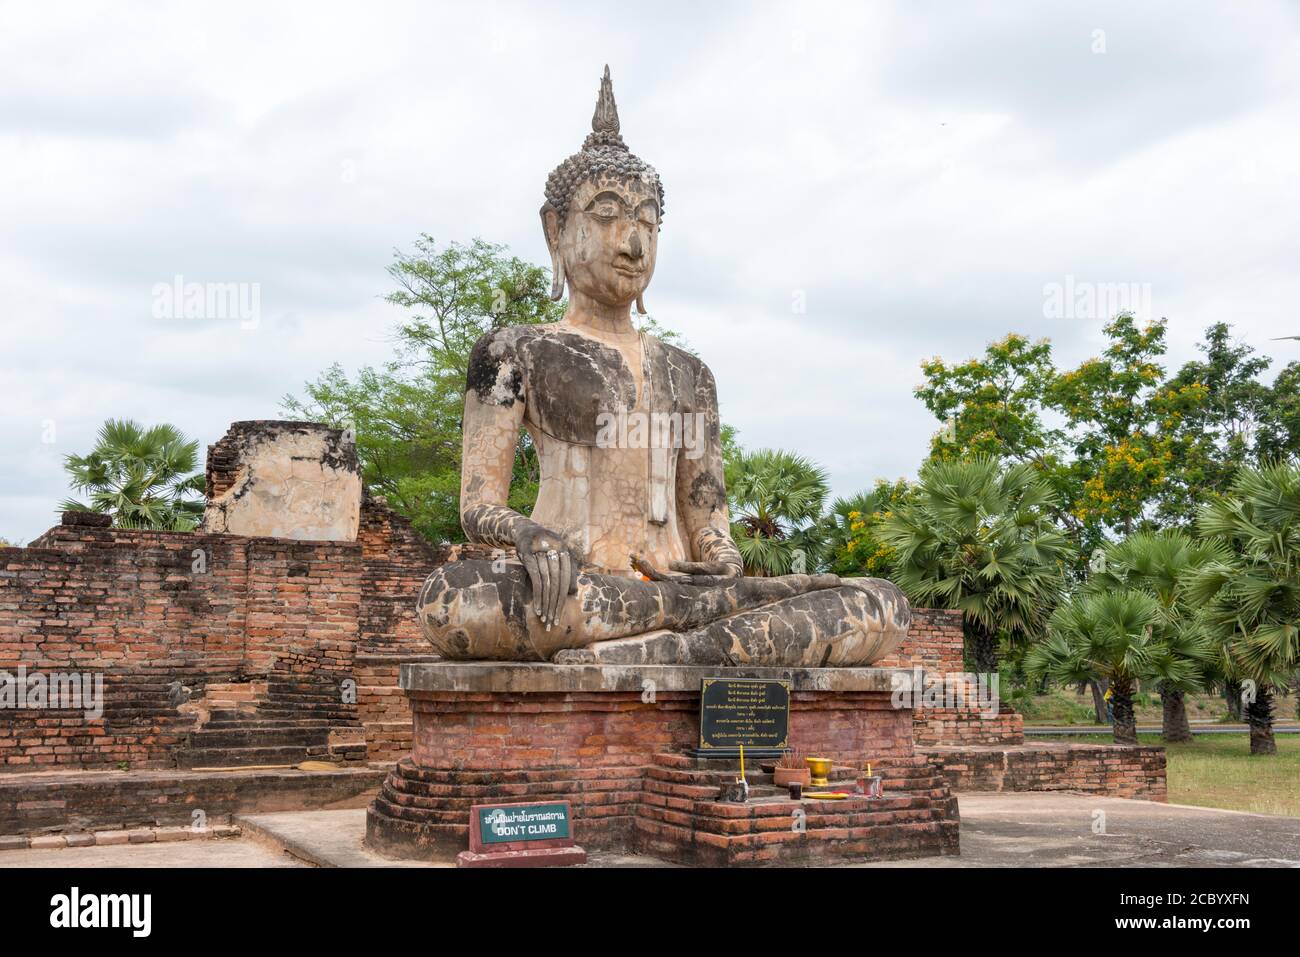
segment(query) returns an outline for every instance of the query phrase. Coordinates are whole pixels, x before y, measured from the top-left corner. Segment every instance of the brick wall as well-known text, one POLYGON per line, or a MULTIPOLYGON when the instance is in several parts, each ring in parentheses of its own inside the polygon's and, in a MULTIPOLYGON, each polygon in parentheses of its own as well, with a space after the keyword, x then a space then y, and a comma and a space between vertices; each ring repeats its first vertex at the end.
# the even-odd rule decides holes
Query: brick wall
MULTIPOLYGON (((658 752, 690 748, 698 743, 699 692, 659 692, 654 702, 646 703, 639 690, 549 693, 413 692, 410 698, 415 715, 413 762, 417 767, 483 770, 579 767, 643 766, 658 752)), ((791 744, 855 766, 864 760, 905 759, 913 755, 909 712, 892 707, 889 692, 794 692, 791 697, 791 744)))
POLYGON ((1007 705, 1001 704, 995 714, 978 703, 990 701, 991 686, 980 689, 974 676, 961 678, 967 672, 964 664, 962 616, 959 611, 940 609, 914 609, 912 625, 907 638, 896 654, 877 663, 881 667, 923 668, 931 678, 945 680, 944 694, 956 706, 918 707, 913 711, 915 741, 918 746, 949 745, 1002 745, 1023 743, 1023 718, 1007 705))
POLYGON ((1109 796, 1162 801, 1167 801, 1166 756, 1163 747, 1134 747, 1056 742, 1052 743, 1014 745, 995 749, 944 747, 925 749, 925 755, 938 769, 953 791, 1042 791, 1065 790, 1104 794, 1109 796))
MULTIPOLYGON (((192 722, 167 688, 176 682, 200 693, 208 682, 244 681, 274 672, 333 686, 353 675, 358 652, 379 649, 397 658, 374 673, 391 674, 395 692, 395 660, 425 651, 412 613, 418 585, 439 558, 398 515, 374 500, 363 506, 361 535, 357 542, 296 541, 224 535, 125 530, 80 523, 56 526, 25 549, 0 548, 0 671, 101 673, 105 679, 105 714, 90 722, 81 712, 0 708, 0 771, 111 766, 166 767, 192 722)), ((382 703, 391 695, 379 688, 354 709, 363 721, 393 724, 410 718, 382 703)), ((358 685, 376 679, 361 674, 358 685)))

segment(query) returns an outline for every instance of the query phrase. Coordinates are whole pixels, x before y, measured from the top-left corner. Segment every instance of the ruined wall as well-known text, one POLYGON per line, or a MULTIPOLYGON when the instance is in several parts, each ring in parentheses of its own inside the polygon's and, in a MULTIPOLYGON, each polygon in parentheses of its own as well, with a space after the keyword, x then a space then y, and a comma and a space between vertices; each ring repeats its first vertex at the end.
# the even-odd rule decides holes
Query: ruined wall
POLYGON ((1048 791, 1065 790, 1163 802, 1167 800, 1166 756, 1163 747, 1146 746, 1136 747, 1095 744, 1051 742, 988 748, 939 747, 926 749, 924 753, 954 791, 1048 791))
POLYGON ((913 622, 906 640, 895 655, 876 663, 880 667, 922 668, 931 676, 951 676, 948 681, 964 686, 960 696, 953 694, 963 704, 956 707, 918 707, 913 711, 915 740, 918 747, 941 745, 1002 745, 1023 743, 1023 718, 1007 704, 1000 704, 995 715, 977 705, 981 699, 979 686, 974 680, 956 678, 964 673, 962 616, 959 611, 940 609, 913 609, 913 622))
POLYGON ((354 541, 357 537, 363 486, 352 434, 310 422, 246 421, 233 423, 224 437, 209 448, 206 474, 208 501, 201 528, 203 532, 317 541, 354 541))
MULTIPOLYGON (((242 681, 273 674, 336 688, 343 679, 371 680, 357 672, 358 652, 383 649, 377 669, 396 686, 396 667, 402 656, 424 652, 413 617, 414 593, 437 557, 391 509, 372 501, 363 511, 361 540, 350 542, 297 541, 227 535, 127 530, 102 527, 95 516, 73 515, 25 548, 0 548, 0 671, 97 673, 104 676, 105 714, 93 721, 76 711, 0 708, 0 770, 28 770, 41 767, 167 767, 192 724, 176 693, 184 685, 198 695, 208 683, 242 681)), ((363 722, 393 723, 391 710, 379 704, 393 696, 382 688, 375 694, 360 692, 353 713, 363 722)))

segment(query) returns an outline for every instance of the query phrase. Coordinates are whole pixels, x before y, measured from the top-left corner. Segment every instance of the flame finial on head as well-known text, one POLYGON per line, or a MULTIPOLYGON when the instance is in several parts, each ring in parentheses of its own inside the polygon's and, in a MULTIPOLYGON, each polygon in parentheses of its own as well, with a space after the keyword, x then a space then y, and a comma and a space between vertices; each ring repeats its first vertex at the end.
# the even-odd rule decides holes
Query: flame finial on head
POLYGON ((617 107, 612 90, 612 83, 608 64, 606 64, 604 70, 597 102, 592 121, 592 130, 596 133, 610 133, 617 134, 620 129, 617 107))

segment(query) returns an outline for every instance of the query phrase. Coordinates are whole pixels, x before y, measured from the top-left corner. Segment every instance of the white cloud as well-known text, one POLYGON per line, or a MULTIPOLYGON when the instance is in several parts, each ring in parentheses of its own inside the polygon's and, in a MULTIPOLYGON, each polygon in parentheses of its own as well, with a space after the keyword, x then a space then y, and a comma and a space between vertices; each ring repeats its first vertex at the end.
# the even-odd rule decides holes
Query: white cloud
POLYGON ((725 414, 747 444, 795 447, 829 467, 837 495, 914 470, 936 425, 911 395, 922 356, 966 356, 1012 328, 1054 340, 1060 361, 1076 361, 1096 346, 1100 323, 1044 319, 1042 285, 1065 278, 1151 284, 1154 310, 1170 319, 1171 364, 1190 357, 1202 328, 1221 319, 1280 362, 1298 357, 1292 344, 1266 340, 1299 332, 1294 315, 1300 191, 1291 172, 1300 137, 1300 25, 1293 5, 1261 2, 1239 11, 1211 3, 942 5, 788 5, 661 3, 643 12, 607 4, 315 5, 252 2, 128 11, 110 4, 6 5, 0 8, 0 283, 6 294, 0 364, 8 412, 0 421, 0 535, 28 540, 49 526, 66 491, 59 456, 86 448, 106 416, 171 421, 208 444, 234 419, 277 416, 280 397, 337 359, 350 368, 385 360, 397 312, 383 303, 391 252, 426 231, 445 241, 482 236, 543 262, 536 212, 547 172, 583 140, 601 66, 610 62, 627 141, 665 176, 667 204, 659 268, 646 300, 661 322, 684 333, 717 373, 725 414), (189 280, 259 284, 261 325, 152 319, 149 290, 179 274, 189 280), (1094 29, 1105 30, 1106 53, 1091 53, 1094 29), (40 442, 45 422, 57 422, 55 446, 40 442), (806 315, 790 309, 796 290, 807 296, 806 315))

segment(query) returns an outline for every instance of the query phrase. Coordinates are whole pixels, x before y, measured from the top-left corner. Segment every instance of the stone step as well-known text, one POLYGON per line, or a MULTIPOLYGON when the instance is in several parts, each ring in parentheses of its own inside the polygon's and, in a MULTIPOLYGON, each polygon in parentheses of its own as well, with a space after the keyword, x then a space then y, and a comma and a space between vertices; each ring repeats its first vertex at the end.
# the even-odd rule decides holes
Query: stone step
POLYGON ((338 723, 322 718, 269 718, 261 715, 251 716, 228 716, 224 712, 221 717, 212 717, 202 726, 202 730, 224 730, 288 728, 331 728, 338 723))
POLYGON ((292 766, 310 759, 324 758, 327 753, 325 747, 281 746, 275 747, 194 748, 182 750, 177 755, 178 767, 183 768, 221 768, 284 766, 292 766))
POLYGON ((214 728, 206 727, 190 732, 190 745, 192 749, 206 749, 328 745, 330 732, 328 727, 303 727, 285 726, 264 728, 214 728))

